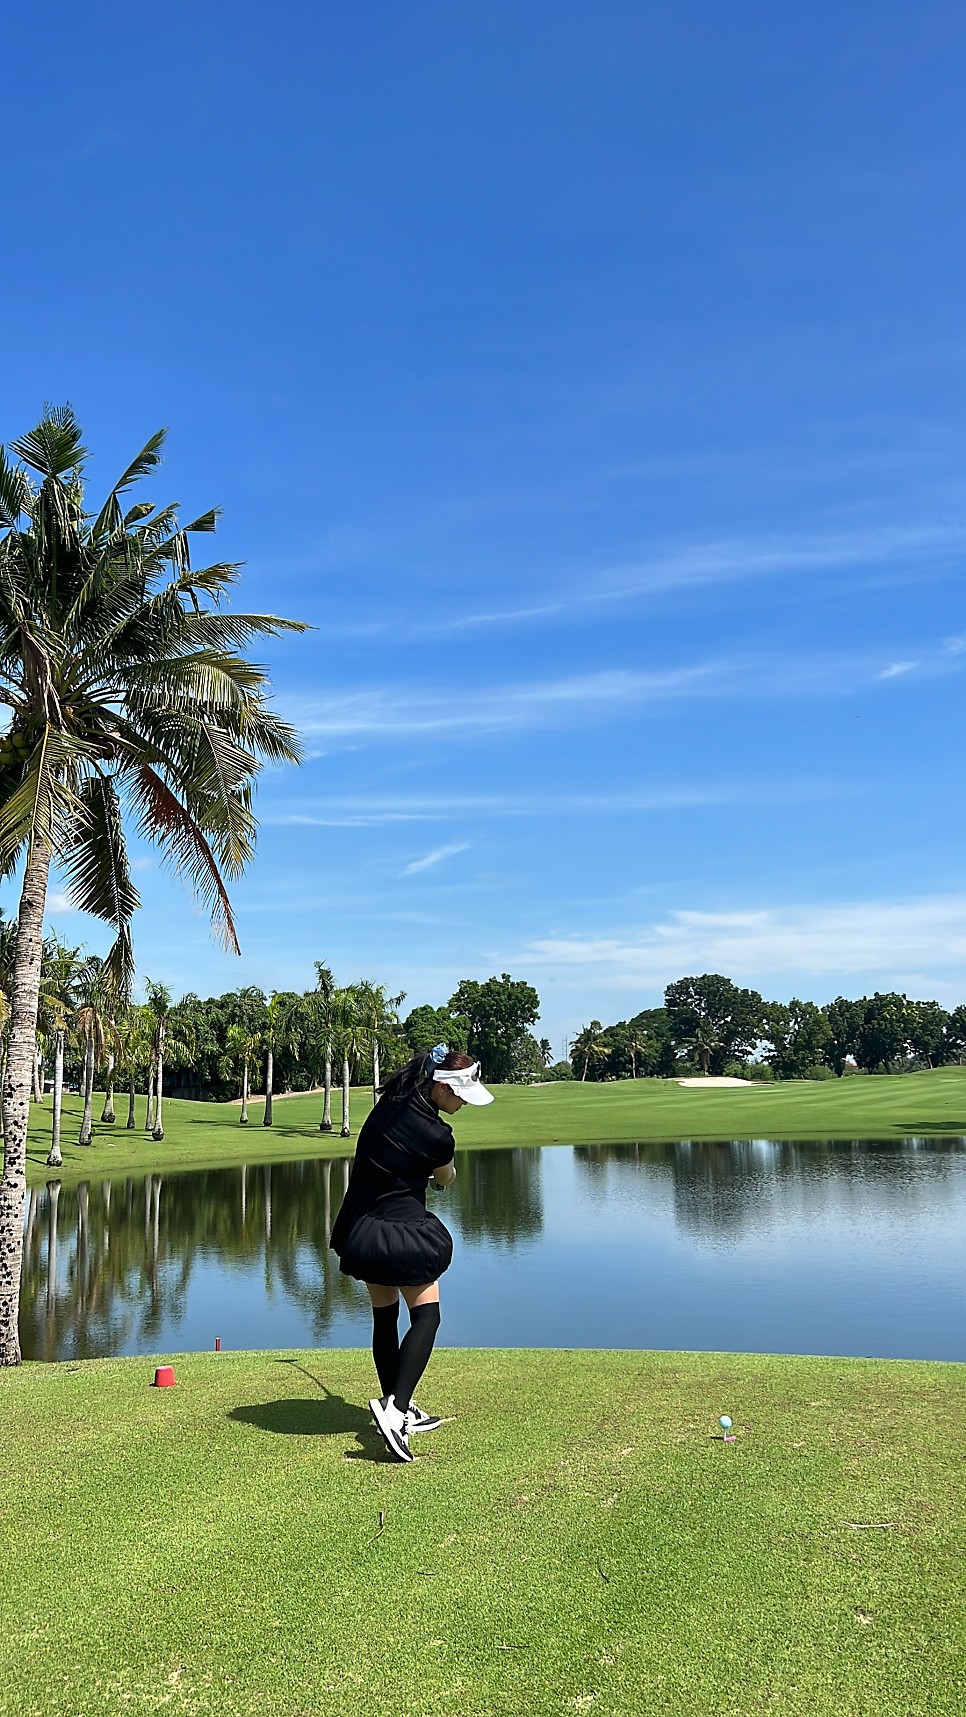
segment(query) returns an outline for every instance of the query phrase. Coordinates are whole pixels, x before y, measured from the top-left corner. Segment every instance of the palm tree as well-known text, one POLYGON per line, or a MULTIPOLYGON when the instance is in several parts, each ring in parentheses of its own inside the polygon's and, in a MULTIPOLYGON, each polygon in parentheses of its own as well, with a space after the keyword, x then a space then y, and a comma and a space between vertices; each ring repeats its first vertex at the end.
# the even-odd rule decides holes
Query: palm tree
POLYGON ((130 1005, 124 1009, 116 1026, 118 1046, 118 1065, 128 1082, 128 1115, 126 1123, 127 1130, 134 1130, 136 1126, 135 1102, 138 1076, 143 1069, 145 1076, 152 1061, 154 1021, 149 1009, 143 1005, 130 1005))
POLYGON ((232 1017, 226 1033, 226 1050, 231 1068, 241 1068, 242 1090, 241 1125, 247 1125, 249 1120, 248 1111, 250 1069, 261 1059, 267 1006, 264 994, 257 986, 246 986, 232 996, 232 1017))
POLYGON ((76 1000, 75 1031, 83 1052, 83 1070, 82 1077, 83 1111, 79 1145, 87 1147, 92 1143, 92 1111, 95 1070, 105 1061, 108 1043, 116 1048, 116 1034, 112 1018, 118 1004, 116 988, 111 971, 99 957, 90 955, 81 962, 74 986, 76 1000))
POLYGON ((39 1017, 43 1020, 54 1051, 54 1082, 52 1106, 51 1142, 46 1164, 51 1167, 62 1167, 61 1136, 64 1053, 68 1025, 77 1004, 77 993, 84 962, 81 946, 70 948, 54 935, 45 941, 42 958, 41 988, 39 998, 39 1017))
POLYGON ((342 1062, 342 1122, 339 1136, 350 1137, 349 1120, 351 1070, 366 1035, 361 1011, 359 987, 350 985, 334 990, 332 998, 333 1043, 342 1062))
POLYGON ((291 992, 274 992, 267 1006, 263 1032, 266 1054, 265 1106, 263 1120, 265 1127, 272 1124, 272 1103, 275 1054, 288 1048, 298 1060, 301 1046, 304 1020, 302 998, 291 992))
POLYGON ((259 1034, 251 1032, 245 1025, 234 1023, 227 1027, 225 1059, 231 1068, 241 1068, 241 1100, 240 1125, 248 1125, 249 1076, 252 1063, 260 1055, 261 1040, 259 1034))
POLYGON ((388 996, 384 985, 376 984, 367 979, 355 986, 357 1019, 362 1037, 369 1047, 372 1059, 372 1078, 373 1104, 377 1099, 377 1093, 380 1082, 380 1048, 395 1041, 399 1026, 398 1010, 405 999, 405 992, 393 997, 388 996))
POLYGON ((589 1026, 582 1028, 572 1046, 572 1057, 581 1059, 582 1065, 581 1081, 585 1081, 591 1068, 598 1068, 610 1057, 611 1051, 603 1042, 601 1035, 604 1028, 599 1020, 593 1019, 589 1026))
POLYGON ((332 1132, 331 1109, 333 1014, 333 999, 336 989, 331 969, 323 962, 317 960, 314 964, 317 978, 316 990, 306 996, 313 1033, 319 1047, 323 1078, 323 1110, 319 1130, 325 1132, 332 1132))
POLYGON ((73 905, 111 923, 116 936, 106 962, 123 990, 132 971, 131 920, 139 901, 128 864, 125 821, 158 846, 206 903, 227 948, 239 951, 226 883, 241 873, 254 850, 253 782, 263 760, 299 760, 297 735, 268 707, 266 675, 240 653, 255 636, 301 626, 269 616, 239 614, 218 605, 239 569, 227 564, 192 570, 189 538, 216 528, 214 510, 181 528, 176 508, 139 501, 125 510, 127 490, 159 465, 164 432, 153 435, 94 514, 84 507, 86 451, 73 412, 49 407, 38 426, 0 452, 0 701, 11 711, 10 726, 0 741, 0 874, 8 875, 25 858, 12 985, 9 1051, 3 1094, 5 1149, 0 1194, 0 1365, 21 1360, 17 1327, 25 1193, 25 1157, 31 1070, 37 1019, 43 922, 51 864, 62 873, 73 905))

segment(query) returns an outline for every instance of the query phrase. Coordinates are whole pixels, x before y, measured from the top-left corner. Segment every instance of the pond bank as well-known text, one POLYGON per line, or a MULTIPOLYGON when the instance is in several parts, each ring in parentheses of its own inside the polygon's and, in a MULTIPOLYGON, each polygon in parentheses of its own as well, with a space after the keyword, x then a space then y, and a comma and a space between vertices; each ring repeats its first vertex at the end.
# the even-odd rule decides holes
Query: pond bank
POLYGON ((372 1383, 369 1356, 350 1350, 175 1356, 176 1388, 152 1390, 153 1360, 27 1366, 0 1374, 0 1406, 15 1484, 0 1518, 0 1545, 16 1576, 0 1590, 4 1710, 81 1717, 101 1708, 225 1717, 390 1716, 450 1717, 457 1709, 483 1717, 552 1717, 583 1710, 615 1717, 703 1717, 768 1709, 799 1717, 875 1712, 952 1717, 964 1700, 961 1546, 966 1510, 961 1452, 966 1421, 966 1370, 949 1365, 662 1353, 440 1350, 420 1398, 454 1420, 419 1444, 412 1467, 388 1464, 364 1408, 372 1383), (725 1447, 716 1422, 730 1414, 738 1441, 725 1447))
MULTIPOLYGON (((497 1101, 487 1108, 462 1111, 456 1125, 458 1144, 478 1149, 558 1143, 589 1144, 678 1139, 836 1139, 966 1135, 966 1068, 956 1067, 902 1075, 718 1089, 683 1088, 674 1080, 639 1080, 600 1084, 565 1082, 528 1087, 496 1086, 497 1101)), ((96 1123, 92 1147, 76 1146, 81 1107, 76 1095, 65 1100, 63 1166, 55 1176, 63 1182, 106 1175, 345 1155, 348 1141, 319 1131, 319 1094, 289 1096, 270 1128, 262 1126, 263 1100, 252 1099, 250 1125, 240 1127, 237 1105, 164 1100, 165 1139, 158 1144, 143 1131, 144 1099, 137 1100, 138 1130, 128 1132, 122 1119, 110 1126, 96 1123)), ((44 1164, 49 1144, 50 1104, 32 1106, 28 1150, 28 1179, 33 1185, 54 1177, 44 1164)), ((372 1099, 366 1088, 352 1092, 350 1151, 372 1099)), ((332 1111, 339 1116, 338 1094, 332 1111)))

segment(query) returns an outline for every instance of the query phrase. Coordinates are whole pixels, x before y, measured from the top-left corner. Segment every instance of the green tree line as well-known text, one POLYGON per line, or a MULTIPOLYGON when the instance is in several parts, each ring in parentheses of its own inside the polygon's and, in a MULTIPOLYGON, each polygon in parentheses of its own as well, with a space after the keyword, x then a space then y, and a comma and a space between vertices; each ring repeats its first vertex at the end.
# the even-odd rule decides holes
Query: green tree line
POLYGON ((663 1007, 642 1010, 630 1019, 605 1026, 595 1018, 572 1041, 572 1076, 587 1081, 694 1074, 772 1079, 830 1078, 856 1071, 885 1074, 966 1062, 966 1003, 948 1011, 934 1000, 917 1000, 892 991, 851 999, 840 996, 823 1005, 794 998, 787 1002, 765 1000, 758 991, 739 987, 719 973, 679 979, 666 987, 663 1007))

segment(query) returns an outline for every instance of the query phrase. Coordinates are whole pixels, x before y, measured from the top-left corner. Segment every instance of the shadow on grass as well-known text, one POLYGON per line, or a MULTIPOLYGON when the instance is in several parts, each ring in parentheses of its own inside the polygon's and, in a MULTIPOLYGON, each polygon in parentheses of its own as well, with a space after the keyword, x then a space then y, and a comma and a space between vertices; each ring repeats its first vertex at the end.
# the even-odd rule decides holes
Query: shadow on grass
POLYGON ((282 1435, 325 1436, 353 1434, 373 1428, 367 1411, 336 1396, 325 1398, 287 1398, 265 1403, 235 1407, 227 1415, 231 1420, 252 1425, 259 1429, 282 1435))
POLYGON ((922 1136, 929 1133, 958 1134, 966 1137, 966 1120, 936 1120, 914 1121, 893 1122, 893 1130, 905 1135, 917 1135, 922 1136))
POLYGON ((314 1398, 289 1398, 233 1408, 227 1416, 231 1421, 248 1424, 274 1434, 318 1437, 355 1434, 360 1447, 346 1451, 346 1458, 384 1461, 389 1457, 366 1409, 332 1392, 321 1380, 296 1360, 285 1359, 277 1362, 292 1367, 311 1380, 322 1393, 314 1398))

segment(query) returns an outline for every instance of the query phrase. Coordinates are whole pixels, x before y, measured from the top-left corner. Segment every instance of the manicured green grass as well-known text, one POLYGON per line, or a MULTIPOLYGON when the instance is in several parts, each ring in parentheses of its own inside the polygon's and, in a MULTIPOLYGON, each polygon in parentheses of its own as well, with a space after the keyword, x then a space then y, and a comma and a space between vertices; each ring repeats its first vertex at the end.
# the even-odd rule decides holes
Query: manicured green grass
MULTIPOLYGON (((939 1137, 966 1133, 966 1068, 957 1067, 890 1077, 852 1077, 832 1082, 701 1089, 683 1088, 672 1081, 646 1080, 600 1084, 562 1083, 528 1087, 497 1087, 493 1106, 462 1111, 455 1126, 460 1145, 478 1148, 561 1143, 637 1142, 681 1138, 897 1138, 905 1134, 939 1137)), ((109 1127, 95 1124, 95 1142, 89 1149, 78 1148, 79 1102, 69 1097, 65 1106, 62 1179, 114 1174, 339 1154, 351 1149, 372 1097, 363 1089, 352 1094, 352 1142, 318 1132, 322 1098, 315 1094, 277 1101, 272 1129, 261 1126, 262 1102, 253 1101, 249 1127, 240 1127, 238 1106, 165 1101, 165 1140, 157 1146, 143 1131, 144 1103, 139 1099, 137 1131, 127 1132, 123 1119, 109 1127)), ((41 1181, 50 1174, 43 1166, 49 1143, 50 1099, 32 1112, 28 1171, 31 1181, 41 1181)))
POLYGON ((389 1464, 367 1419, 371 1362, 361 1351, 180 1357, 174 1390, 152 1390, 153 1360, 27 1366, 0 1375, 7 1480, 0 1503, 0 1711, 24 1717, 87 1717, 96 1712, 202 1717, 554 1717, 583 1710, 604 1717, 744 1717, 759 1710, 795 1717, 951 1717, 966 1703, 966 1621, 962 1567, 966 1370, 948 1365, 668 1353, 439 1351, 421 1397, 455 1418, 438 1433, 416 1439, 413 1466, 389 1464), (731 1413, 739 1441, 722 1445, 718 1413, 731 1413))

